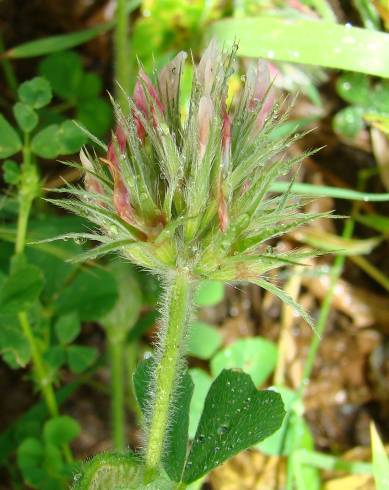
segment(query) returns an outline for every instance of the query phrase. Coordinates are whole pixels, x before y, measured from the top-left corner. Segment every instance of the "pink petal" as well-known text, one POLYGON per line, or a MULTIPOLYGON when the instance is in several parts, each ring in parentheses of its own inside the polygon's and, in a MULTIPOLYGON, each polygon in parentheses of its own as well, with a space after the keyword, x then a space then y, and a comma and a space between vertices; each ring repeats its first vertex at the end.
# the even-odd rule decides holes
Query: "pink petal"
POLYGON ((250 111, 256 111, 261 103, 262 106, 258 114, 256 125, 256 129, 258 130, 262 129, 265 120, 271 110, 274 103, 274 96, 275 98, 273 87, 270 87, 271 83, 269 66, 267 62, 263 60, 259 60, 257 65, 251 65, 248 70, 246 78, 246 83, 245 92, 247 99, 247 109, 250 111))
POLYGON ((124 153, 126 149, 126 137, 125 133, 121 127, 119 126, 118 125, 115 131, 115 135, 117 139, 119 147, 121 152, 124 153))
POLYGON ((128 223, 133 223, 133 213, 132 208, 130 202, 128 190, 122 180, 118 174, 115 174, 114 183, 114 187, 113 200, 115 208, 122 219, 128 223))
POLYGON ((210 43, 204 52, 197 67, 196 72, 197 78, 199 82, 202 86, 204 91, 204 94, 209 95, 211 92, 215 79, 220 68, 221 55, 220 53, 215 39, 212 39, 210 43))
MULTIPOLYGON (((146 119, 150 119, 152 116, 154 126, 157 126, 157 120, 155 106, 156 105, 161 113, 164 111, 164 107, 159 98, 157 91, 150 80, 144 72, 143 70, 140 70, 138 79, 135 85, 133 97, 136 107, 146 119), (147 94, 144 92, 146 88, 147 94)), ((138 137, 144 142, 146 131, 139 116, 137 116, 136 111, 133 111, 133 117, 137 132, 138 137)))
POLYGON ((158 81, 162 100, 164 105, 167 107, 174 101, 177 99, 179 87, 179 84, 184 63, 187 56, 187 52, 181 51, 174 59, 161 70, 158 81))
POLYGON ((138 78, 134 90, 134 102, 137 107, 146 117, 149 113, 149 100, 151 104, 155 102, 160 112, 163 112, 164 108, 162 103, 159 98, 157 91, 148 77, 143 70, 140 70, 138 78), (148 94, 145 93, 145 89, 147 90, 148 94))
POLYGON ((208 142, 210 133, 210 127, 214 114, 214 109, 212 100, 210 96, 202 96, 199 103, 198 116, 199 140, 199 146, 200 160, 204 157, 208 142))

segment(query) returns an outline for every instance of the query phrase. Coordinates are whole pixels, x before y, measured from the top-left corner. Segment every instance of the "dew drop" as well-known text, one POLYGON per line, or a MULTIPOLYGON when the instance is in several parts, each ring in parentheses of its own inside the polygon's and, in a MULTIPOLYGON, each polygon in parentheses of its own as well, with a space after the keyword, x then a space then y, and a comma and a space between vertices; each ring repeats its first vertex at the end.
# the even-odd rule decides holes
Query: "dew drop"
POLYGON ((221 436, 225 435, 228 431, 229 428, 228 425, 224 424, 220 426, 219 426, 217 430, 217 433, 221 436))

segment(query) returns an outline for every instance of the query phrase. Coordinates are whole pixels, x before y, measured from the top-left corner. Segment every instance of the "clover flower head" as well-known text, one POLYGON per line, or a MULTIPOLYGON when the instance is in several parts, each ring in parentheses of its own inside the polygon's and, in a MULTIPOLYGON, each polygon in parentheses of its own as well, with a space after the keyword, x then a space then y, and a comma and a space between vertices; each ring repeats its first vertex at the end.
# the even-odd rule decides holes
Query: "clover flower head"
POLYGON ((273 129, 285 118, 284 103, 275 103, 275 91, 266 62, 260 61, 249 67, 239 97, 231 98, 228 93, 229 80, 236 69, 235 48, 229 53, 221 51, 213 39, 194 69, 191 94, 185 118, 181 114, 180 87, 187 54, 181 52, 151 80, 141 68, 132 97, 128 97, 129 110, 125 114, 115 102, 116 127, 108 147, 100 143, 104 154, 99 155, 83 150, 80 157, 85 174, 85 190, 73 187, 67 190, 74 194, 70 200, 57 200, 58 204, 86 217, 96 225, 96 233, 84 235, 101 243, 84 255, 89 258, 116 251, 136 264, 160 274, 185 268, 194 281, 205 278, 226 281, 247 281, 257 283, 281 296, 281 290, 268 283, 264 275, 271 270, 300 260, 315 253, 304 250, 278 252, 268 247, 268 241, 320 216, 300 211, 298 196, 289 192, 279 194, 272 192, 271 186, 281 175, 289 175, 304 157, 288 158, 286 149, 299 137, 291 133, 277 138, 273 129))

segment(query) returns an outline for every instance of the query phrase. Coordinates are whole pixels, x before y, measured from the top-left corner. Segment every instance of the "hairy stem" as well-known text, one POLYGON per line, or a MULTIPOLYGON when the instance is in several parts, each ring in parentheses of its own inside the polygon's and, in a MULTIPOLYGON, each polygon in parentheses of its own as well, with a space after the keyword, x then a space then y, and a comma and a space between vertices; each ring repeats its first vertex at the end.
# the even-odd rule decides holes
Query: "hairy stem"
POLYGON ((165 300, 166 300, 162 329, 162 337, 159 355, 157 356, 156 361, 152 408, 145 459, 146 466, 149 472, 156 470, 160 464, 167 433, 170 412, 177 384, 179 380, 182 366, 182 355, 185 337, 191 306, 191 293, 192 287, 187 274, 178 272, 168 285, 165 300))
POLYGON ((112 423, 113 441, 115 450, 122 451, 125 446, 125 423, 124 396, 123 362, 124 360, 123 356, 124 348, 123 341, 113 341, 108 338, 111 364, 111 405, 112 423))
POLYGON ((128 109, 128 105, 125 94, 122 92, 122 88, 126 94, 129 90, 129 46, 128 42, 129 24, 129 17, 126 6, 128 0, 117 0, 116 13, 116 25, 114 35, 114 47, 115 69, 115 79, 119 86, 116 86, 116 97, 118 100, 121 108, 125 113, 128 109))

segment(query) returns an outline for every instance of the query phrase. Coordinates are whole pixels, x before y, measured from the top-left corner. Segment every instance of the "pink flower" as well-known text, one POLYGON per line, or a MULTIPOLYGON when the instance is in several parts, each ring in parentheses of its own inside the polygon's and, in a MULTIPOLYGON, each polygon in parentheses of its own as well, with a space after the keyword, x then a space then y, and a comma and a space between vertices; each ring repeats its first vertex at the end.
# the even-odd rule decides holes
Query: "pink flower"
MULTIPOLYGON (((135 85, 133 98, 137 108, 142 114, 145 119, 153 118, 153 125, 157 126, 157 118, 155 108, 155 104, 160 112, 163 113, 164 107, 159 98, 157 91, 150 80, 144 72, 143 70, 140 70, 138 79, 135 85)), ((138 136, 143 142, 145 138, 146 131, 141 121, 141 119, 134 110, 133 116, 135 123, 138 136)))
MULTIPOLYGON (((113 203, 120 217, 128 223, 133 223, 133 211, 130 202, 130 196, 128 190, 123 181, 119 161, 118 161, 115 149, 115 141, 113 139, 108 146, 107 159, 102 160, 109 166, 110 172, 114 182, 113 203)), ((115 131, 115 135, 118 147, 121 153, 124 153, 126 149, 126 136, 123 130, 118 126, 115 131)))

